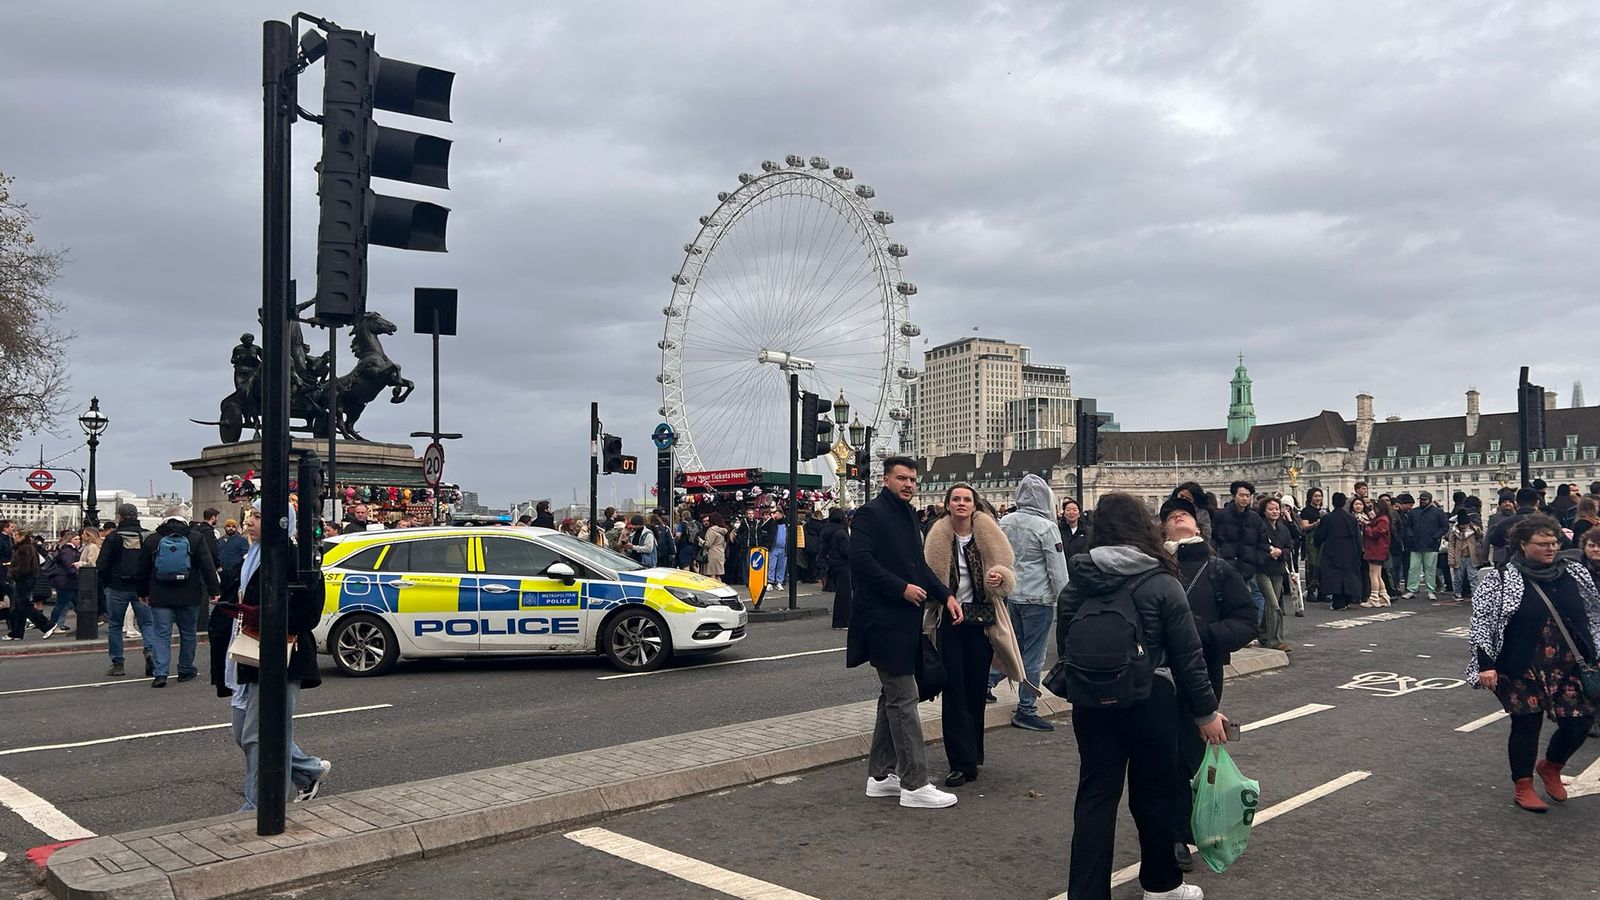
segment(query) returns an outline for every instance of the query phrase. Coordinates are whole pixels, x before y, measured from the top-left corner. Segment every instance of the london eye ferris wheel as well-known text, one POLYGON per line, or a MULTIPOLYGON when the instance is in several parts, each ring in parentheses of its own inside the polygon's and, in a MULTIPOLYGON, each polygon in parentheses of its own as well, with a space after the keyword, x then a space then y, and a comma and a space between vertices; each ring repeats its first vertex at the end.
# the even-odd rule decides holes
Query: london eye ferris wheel
MULTIPOLYGON (((894 215, 873 207, 874 188, 854 181, 852 170, 816 156, 789 155, 785 163, 763 162, 761 174, 740 174, 738 189, 718 194, 719 206, 704 217, 676 275, 661 342, 662 415, 677 433, 677 466, 686 471, 726 468, 787 469, 789 433, 786 373, 762 362, 782 353, 815 363, 799 374, 801 388, 830 400, 841 393, 873 435, 874 458, 898 447, 898 430, 908 420, 907 387, 918 375, 909 360, 910 340, 921 332, 909 317, 909 301, 918 288, 903 278, 901 262, 909 250, 887 236, 894 215)), ((808 465, 812 472, 832 475, 824 458, 808 465)))

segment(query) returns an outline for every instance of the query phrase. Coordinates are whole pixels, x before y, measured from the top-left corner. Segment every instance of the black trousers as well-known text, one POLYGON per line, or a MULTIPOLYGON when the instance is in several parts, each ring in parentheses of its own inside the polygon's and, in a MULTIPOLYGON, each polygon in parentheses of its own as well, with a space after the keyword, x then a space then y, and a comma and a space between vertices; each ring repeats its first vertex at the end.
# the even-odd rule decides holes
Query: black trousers
MULTIPOLYGON (((1544 717, 1543 713, 1511 715, 1511 729, 1508 739, 1508 754, 1513 781, 1532 777, 1544 717)), ((1547 760, 1557 765, 1564 765, 1584 743, 1594 722, 1593 716, 1563 717, 1556 720, 1556 730, 1552 735, 1545 754, 1547 760)))
POLYGON ((951 770, 973 775, 983 760, 985 697, 988 690, 988 674, 993 655, 992 647, 982 627, 974 625, 952 625, 946 620, 940 625, 940 647, 948 680, 942 695, 942 731, 944 747, 951 770))
POLYGON ((19 583, 7 580, 4 587, 10 598, 11 604, 8 619, 8 635, 14 639, 22 639, 25 634, 25 623, 31 620, 34 625, 41 633, 49 628, 49 618, 34 608, 31 596, 31 590, 34 578, 30 577, 19 583))
POLYGON ((852 598, 852 579, 848 565, 828 567, 827 571, 829 583, 834 593, 832 608, 832 628, 846 628, 850 625, 852 598))
MULTIPOLYGON (((1174 835, 1172 843, 1193 843, 1192 827, 1193 797, 1190 782, 1204 760, 1207 747, 1199 732, 1193 713, 1180 699, 1177 703, 1176 740, 1174 766, 1174 835)), ((1223 688, 1223 679, 1214 676, 1211 680, 1215 694, 1220 704, 1223 688)))
POLYGON ((1172 890, 1183 881, 1174 856, 1173 769, 1177 738, 1177 704, 1172 683, 1157 675, 1149 699, 1130 710, 1073 709, 1072 723, 1080 758, 1080 776, 1075 806, 1068 886, 1069 900, 1109 900, 1116 822, 1125 781, 1128 787, 1129 807, 1139 834, 1141 853, 1139 880, 1144 890, 1158 893, 1172 890))

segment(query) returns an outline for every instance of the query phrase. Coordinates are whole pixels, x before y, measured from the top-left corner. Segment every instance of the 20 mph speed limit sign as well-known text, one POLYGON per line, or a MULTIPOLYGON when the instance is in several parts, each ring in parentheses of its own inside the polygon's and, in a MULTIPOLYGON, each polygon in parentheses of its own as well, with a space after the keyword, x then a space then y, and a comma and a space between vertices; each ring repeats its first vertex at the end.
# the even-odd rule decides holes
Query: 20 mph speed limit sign
POLYGON ((444 449, 441 443, 435 441, 430 443, 426 449, 422 459, 422 467, 425 481, 430 488, 437 489, 442 481, 444 466, 444 449))

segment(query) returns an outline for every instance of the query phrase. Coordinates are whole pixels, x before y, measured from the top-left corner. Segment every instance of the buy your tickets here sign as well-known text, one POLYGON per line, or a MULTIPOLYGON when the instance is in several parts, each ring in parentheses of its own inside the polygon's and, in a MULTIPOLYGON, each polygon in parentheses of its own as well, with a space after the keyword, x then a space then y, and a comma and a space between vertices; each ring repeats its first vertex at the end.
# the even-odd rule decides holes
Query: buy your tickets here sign
POLYGON ((753 480, 753 472, 749 469, 735 469, 733 470, 711 470, 683 473, 683 486, 688 487, 717 487, 738 484, 747 484, 753 480))

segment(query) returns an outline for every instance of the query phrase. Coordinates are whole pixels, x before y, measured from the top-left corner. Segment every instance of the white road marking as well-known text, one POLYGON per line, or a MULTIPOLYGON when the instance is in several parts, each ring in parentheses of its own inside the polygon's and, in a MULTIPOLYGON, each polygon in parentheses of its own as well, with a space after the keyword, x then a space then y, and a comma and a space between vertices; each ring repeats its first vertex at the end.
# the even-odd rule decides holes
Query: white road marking
POLYGON ((56 841, 63 841, 94 837, 95 833, 84 828, 47 801, 11 780, 0 776, 0 805, 10 809, 31 826, 56 841))
POLYGON ((1469 733, 1475 731, 1509 716, 1505 711, 1498 711, 1465 724, 1454 729, 1455 731, 1463 733, 1469 733))
POLYGON ((641 672, 601 676, 596 680, 612 680, 645 676, 697 671, 708 668, 736 665, 764 661, 771 661, 838 652, 842 652, 847 648, 839 647, 781 655, 731 660, 707 664, 672 668, 663 668, 648 672, 641 672))
POLYGON ((1596 794, 1600 794, 1600 759, 1592 763, 1581 773, 1567 782, 1569 798, 1596 794))
MULTIPOLYGON (((1277 817, 1292 811, 1370 777, 1372 773, 1364 771, 1353 771, 1329 782, 1288 799, 1256 813, 1251 828, 1256 828, 1277 817)), ((1140 864, 1136 863, 1112 873, 1111 886, 1114 888, 1137 879, 1140 864)), ((1063 892, 1049 900, 1067 900, 1067 894, 1063 892)))
MULTIPOLYGON (((231 722, 225 723, 179 728, 94 739, 84 741, 16 748, 0 750, 0 756, 5 756, 38 751, 77 748, 145 738, 231 728, 231 722)), ((294 719, 314 718, 356 712, 392 708, 393 704, 384 703, 372 705, 297 714, 294 719)))
POLYGON ((118 680, 35 688, 0 691, 0 696, 6 696, 84 688, 132 684, 148 684, 145 680, 136 678, 132 679, 123 678, 118 680))
POLYGON ((1247 732, 1329 710, 1334 709, 1333 705, 1317 703, 1310 703, 1258 721, 1242 725, 1239 731, 1247 732))
POLYGON ((742 900, 817 900, 810 896, 685 856, 600 828, 588 828, 565 834, 567 839, 611 855, 742 900))

